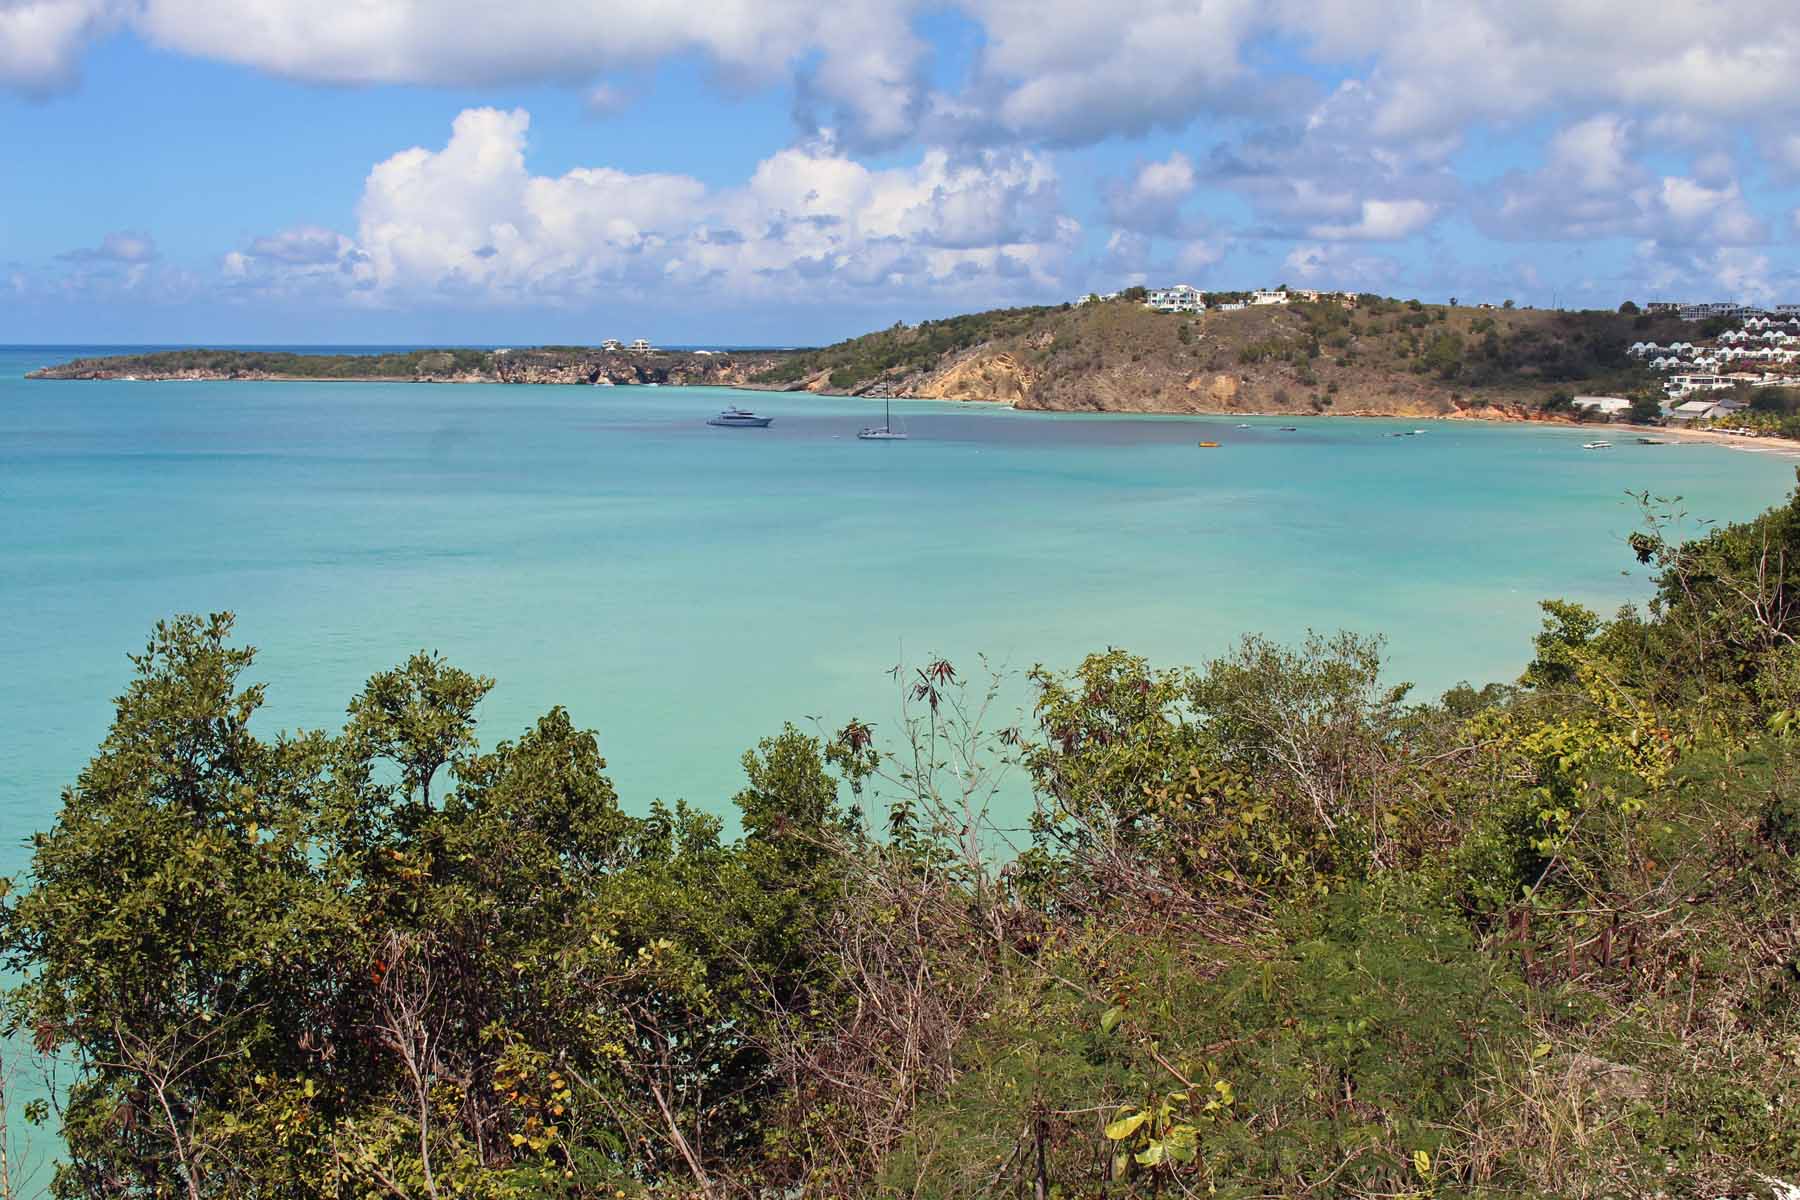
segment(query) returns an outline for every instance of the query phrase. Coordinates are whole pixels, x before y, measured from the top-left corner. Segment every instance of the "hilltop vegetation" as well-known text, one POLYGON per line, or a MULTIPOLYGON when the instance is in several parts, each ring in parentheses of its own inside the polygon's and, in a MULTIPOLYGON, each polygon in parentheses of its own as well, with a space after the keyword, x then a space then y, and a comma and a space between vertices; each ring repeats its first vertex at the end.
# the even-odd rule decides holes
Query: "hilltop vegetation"
POLYGON ((936 660, 905 674, 898 721, 773 730, 745 756, 736 830, 689 806, 630 805, 612 789, 597 739, 558 708, 490 751, 476 744, 475 714, 491 682, 422 652, 353 693, 342 730, 267 735, 250 651, 232 644, 229 617, 182 617, 155 629, 95 756, 76 776, 0 919, 11 1029, 63 1063, 54 1118, 68 1144, 53 1187, 59 1197, 601 1197, 1758 1196, 1800 1176, 1800 587, 1800 492, 1761 518, 1689 539, 1651 497, 1624 564, 1656 573, 1655 600, 1610 618, 1552 601, 1521 678, 1423 701, 1381 676, 1381 646, 1346 634, 1283 648, 1254 637, 1200 668, 1161 668, 1117 649, 1030 678, 1036 702, 1021 725, 987 725, 988 685, 936 660), (988 808, 1007 771, 1027 780, 1035 803, 1023 834, 988 808))
POLYGON ((1152 312, 1128 297, 1076 306, 1001 309, 893 327, 819 349, 710 355, 661 351, 636 355, 577 347, 542 347, 507 351, 437 350, 366 356, 194 349, 81 360, 32 373, 34 377, 61 379, 316 379, 588 384, 596 382, 718 385, 1004 402, 1024 408, 1103 411, 1341 413, 1411 415, 1569 415, 1569 398, 1579 391, 1656 396, 1659 381, 1624 352, 1632 340, 1672 339, 1691 331, 1676 318, 1632 314, 1456 307, 1362 296, 1353 311, 1329 302, 1264 306, 1194 315, 1152 312))
POLYGON ((791 384, 822 375, 833 391, 857 391, 884 377, 912 375, 934 369, 947 356, 1024 334, 1056 310, 1045 306, 996 310, 926 321, 910 326, 898 322, 893 328, 846 340, 824 349, 796 352, 758 380, 770 384, 791 384))
POLYGON ((1430 416, 1500 404, 1534 411, 1567 390, 1621 392, 1654 387, 1654 378, 1625 355, 1627 345, 1676 320, 1608 313, 1452 307, 1363 296, 1353 311, 1331 303, 1300 303, 1194 314, 1154 313, 1132 298, 1059 308, 1009 309, 882 331, 788 359, 758 382, 862 393, 1007 400, 1031 408, 1155 411, 1389 412, 1430 416))
POLYGON ((183 349, 77 360, 44 374, 75 379, 92 372, 104 372, 109 378, 130 374, 146 378, 173 375, 237 378, 275 377, 301 379, 411 379, 419 376, 487 373, 491 367, 491 354, 477 350, 423 350, 375 355, 299 353, 249 350, 183 349))
POLYGON ((776 352, 717 354, 663 351, 627 352, 568 346, 547 346, 507 350, 437 349, 373 355, 312 354, 235 350, 193 349, 82 359, 32 372, 27 378, 45 379, 228 380, 271 381, 277 380, 459 382, 542 384, 592 384, 604 379, 615 383, 742 384, 752 373, 766 371, 781 358, 776 352))

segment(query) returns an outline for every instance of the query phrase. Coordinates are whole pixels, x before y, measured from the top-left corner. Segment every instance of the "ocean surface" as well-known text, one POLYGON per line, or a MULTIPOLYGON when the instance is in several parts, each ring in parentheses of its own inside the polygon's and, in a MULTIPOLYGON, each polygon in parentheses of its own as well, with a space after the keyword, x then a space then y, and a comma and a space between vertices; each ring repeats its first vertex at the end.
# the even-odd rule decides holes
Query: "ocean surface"
POLYGON ((510 737, 557 703, 596 731, 627 805, 680 798, 723 813, 741 778, 738 755, 788 720, 836 727, 854 714, 892 734, 900 701, 888 668, 941 652, 965 671, 1073 666, 1085 652, 1121 645, 1165 664, 1198 663, 1250 630, 1286 639, 1341 628, 1388 636, 1392 676, 1433 694, 1460 680, 1513 679, 1526 660, 1542 597, 1568 597, 1608 610, 1649 592, 1622 540, 1639 522, 1631 490, 1680 497, 1694 519, 1743 519, 1782 499, 1795 482, 1793 459, 1699 444, 1581 450, 1593 432, 1458 422, 1166 418, 1047 415, 929 402, 895 404, 910 441, 862 444, 854 432, 882 415, 877 401, 708 390, 381 384, 25 383, 26 370, 102 348, 0 349, 0 870, 15 872, 99 738, 153 621, 176 612, 232 609, 271 689, 264 727, 336 726, 362 680, 424 646, 500 681, 481 712, 484 741, 510 737), (776 417, 767 431, 709 428, 703 421, 731 401, 776 417))

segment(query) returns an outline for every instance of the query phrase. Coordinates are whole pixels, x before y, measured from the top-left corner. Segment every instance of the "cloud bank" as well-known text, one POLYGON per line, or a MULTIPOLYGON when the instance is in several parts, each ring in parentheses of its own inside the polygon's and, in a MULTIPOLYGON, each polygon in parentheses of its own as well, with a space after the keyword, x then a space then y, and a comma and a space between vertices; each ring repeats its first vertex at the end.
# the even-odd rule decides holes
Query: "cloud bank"
POLYGON ((579 304, 601 295, 653 296, 671 289, 734 304, 762 297, 819 299, 863 289, 1000 297, 1053 286, 1081 228, 1060 209, 1056 173, 1040 155, 1024 151, 926 152, 911 166, 872 171, 823 138, 770 155, 740 186, 715 190, 686 175, 630 173, 603 166, 576 168, 556 177, 532 174, 527 163, 528 112, 472 108, 458 115, 444 147, 407 149, 375 165, 366 178, 353 234, 308 227, 275 232, 225 256, 223 271, 239 290, 266 295, 330 291, 373 305, 490 305, 579 304))

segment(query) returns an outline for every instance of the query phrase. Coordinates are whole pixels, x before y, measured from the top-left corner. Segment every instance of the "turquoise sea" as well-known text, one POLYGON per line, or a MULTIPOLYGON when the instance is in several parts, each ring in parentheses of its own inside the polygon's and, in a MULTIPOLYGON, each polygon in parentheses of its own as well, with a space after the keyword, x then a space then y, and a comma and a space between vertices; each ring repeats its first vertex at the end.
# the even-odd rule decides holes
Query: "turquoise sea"
POLYGON ((82 349, 0 349, 0 872, 23 865, 26 835, 51 821, 59 795, 102 736, 134 651, 157 618, 183 610, 233 609, 271 687, 268 726, 335 725, 364 677, 425 646, 501 681, 482 711, 486 739, 511 736, 555 703, 598 731, 621 794, 636 807, 660 796, 723 811, 739 780, 738 754, 787 720, 864 718, 892 731, 899 701, 887 668, 940 651, 971 672, 982 654, 1013 669, 1073 665, 1084 652, 1118 644, 1167 663, 1199 662, 1247 630, 1288 638, 1342 627, 1389 636, 1393 675, 1434 693, 1459 680, 1512 679, 1525 661, 1540 598, 1566 596, 1608 609, 1648 592, 1621 540, 1637 524, 1631 489, 1681 496, 1695 518, 1742 519, 1781 499, 1795 481, 1792 459, 1703 445, 1580 449, 1592 432, 1457 422, 1283 421, 1041 415, 923 401, 895 405, 911 441, 860 444, 853 433, 881 413, 872 401, 682 389, 332 384, 25 383, 23 372, 82 349), (733 400, 776 417, 765 431, 710 429, 703 421, 733 400))

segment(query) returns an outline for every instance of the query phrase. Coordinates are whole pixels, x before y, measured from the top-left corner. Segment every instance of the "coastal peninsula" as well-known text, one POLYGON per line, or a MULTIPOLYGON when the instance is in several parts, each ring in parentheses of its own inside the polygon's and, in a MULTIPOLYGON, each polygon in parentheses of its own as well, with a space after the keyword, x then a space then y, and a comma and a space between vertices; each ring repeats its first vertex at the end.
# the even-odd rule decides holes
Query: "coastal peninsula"
POLYGON ((1156 311, 1130 292, 1089 303, 994 310, 892 327, 817 349, 712 352, 558 346, 498 350, 442 349, 378 355, 311 354, 197 349, 79 360, 31 372, 31 379, 380 381, 723 386, 833 394, 1001 403, 1027 410, 1191 414, 1347 415, 1532 420, 1571 420, 1573 394, 1595 391, 1617 396, 1656 389, 1659 379, 1629 349, 1635 343, 1692 336, 1692 328, 1675 315, 1428 304, 1369 295, 1173 312, 1156 311))
POLYGON ((185 349, 79 359, 29 372, 29 379, 172 381, 502 383, 580 385, 629 385, 746 386, 778 364, 775 353, 736 354, 706 351, 630 351, 568 346, 548 346, 528 349, 427 349, 385 354, 320 354, 234 349, 185 349))

